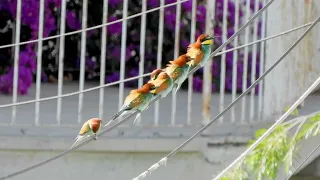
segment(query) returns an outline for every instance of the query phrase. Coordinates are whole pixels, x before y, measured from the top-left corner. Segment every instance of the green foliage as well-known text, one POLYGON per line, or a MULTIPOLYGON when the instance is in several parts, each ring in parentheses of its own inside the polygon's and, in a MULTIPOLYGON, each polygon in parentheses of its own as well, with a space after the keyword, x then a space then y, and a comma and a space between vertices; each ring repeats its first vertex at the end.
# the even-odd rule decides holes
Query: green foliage
MULTIPOLYGON (((273 179, 276 177, 277 171, 281 161, 283 160, 287 152, 290 147, 290 140, 288 137, 286 132, 280 124, 272 133, 259 144, 250 155, 246 158, 245 163, 248 167, 248 169, 253 171, 256 177, 268 177, 269 179, 273 179)), ((259 130, 256 134, 257 138, 261 136, 265 130, 259 130)))
POLYGON ((302 126, 301 130, 296 137, 297 140, 300 140, 304 138, 306 139, 310 137, 310 135, 315 136, 319 135, 320 131, 320 113, 319 113, 314 116, 309 118, 307 122, 302 126))
MULTIPOLYGON (((246 166, 240 165, 243 163, 240 163, 233 167, 224 177, 220 178, 220 180, 248 180, 248 174, 253 175, 254 179, 261 180, 267 178, 271 180, 275 179, 280 166, 280 165, 284 165, 284 169, 287 174, 291 174, 292 173, 291 169, 293 164, 293 160, 297 158, 297 153, 299 149, 298 143, 302 140, 314 136, 320 135, 320 113, 319 113, 310 117, 303 118, 299 118, 289 123, 283 124, 278 125, 273 132, 260 143, 243 161, 246 166), (299 125, 294 135, 291 137, 287 131, 297 125, 299 125)), ((248 146, 250 146, 260 137, 268 130, 266 129, 261 129, 255 132, 255 140, 249 141, 248 146)), ((295 115, 299 114, 296 109, 293 113, 295 115)))
MULTIPOLYGON (((296 116, 300 115, 299 114, 299 112, 297 108, 295 109, 294 109, 292 113, 291 114, 291 115, 296 116)), ((284 112, 287 112, 290 108, 291 107, 286 107, 285 109, 284 107, 284 112)))
POLYGON ((220 180, 248 180, 248 174, 241 166, 241 164, 238 164, 228 172, 227 173, 226 175, 220 178, 220 180))

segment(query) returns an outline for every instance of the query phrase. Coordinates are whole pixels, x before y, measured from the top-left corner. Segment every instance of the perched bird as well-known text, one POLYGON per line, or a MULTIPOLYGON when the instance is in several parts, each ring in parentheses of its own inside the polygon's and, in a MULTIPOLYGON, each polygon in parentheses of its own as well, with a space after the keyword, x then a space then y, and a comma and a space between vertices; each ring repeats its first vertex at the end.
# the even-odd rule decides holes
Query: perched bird
POLYGON ((118 117, 134 111, 138 111, 138 115, 137 113, 135 120, 134 121, 135 124, 136 119, 140 116, 142 111, 146 110, 149 106, 150 101, 151 102, 153 95, 150 91, 154 90, 155 89, 155 85, 151 83, 147 83, 138 89, 132 90, 126 98, 123 105, 120 109, 119 112, 114 115, 111 119, 105 126, 106 126, 109 124, 118 117))
POLYGON ((163 70, 158 68, 156 69, 151 72, 150 79, 148 82, 150 82, 157 79, 158 75, 162 72, 163 72, 163 70))
POLYGON ((211 45, 213 44, 213 40, 214 38, 206 34, 201 34, 197 39, 197 41, 196 42, 191 44, 188 46, 186 55, 189 59, 190 57, 190 63, 187 63, 192 67, 189 69, 193 69, 195 66, 199 65, 197 66, 203 67, 206 62, 208 61, 211 51, 211 45))
POLYGON ((165 71, 172 79, 174 83, 174 93, 176 93, 180 88, 182 84, 186 79, 187 78, 190 67, 187 63, 188 63, 189 59, 187 58, 186 54, 183 54, 176 59, 172 61, 169 61, 170 64, 168 64, 165 70, 165 71))
POLYGON ((155 95, 159 95, 162 97, 160 98, 165 98, 171 91, 173 87, 173 80, 165 71, 164 73, 161 69, 157 69, 153 71, 156 72, 157 72, 155 76, 156 76, 156 79, 153 78, 153 81, 152 78, 149 82, 155 85, 155 89, 151 91, 150 92, 155 95))
POLYGON ((80 130, 79 134, 78 135, 75 139, 76 140, 74 144, 73 144, 71 148, 75 146, 77 142, 79 142, 83 137, 87 135, 87 137, 91 135, 93 135, 94 140, 97 140, 97 138, 96 134, 100 128, 101 127, 101 123, 102 121, 98 118, 92 118, 85 122, 80 130))

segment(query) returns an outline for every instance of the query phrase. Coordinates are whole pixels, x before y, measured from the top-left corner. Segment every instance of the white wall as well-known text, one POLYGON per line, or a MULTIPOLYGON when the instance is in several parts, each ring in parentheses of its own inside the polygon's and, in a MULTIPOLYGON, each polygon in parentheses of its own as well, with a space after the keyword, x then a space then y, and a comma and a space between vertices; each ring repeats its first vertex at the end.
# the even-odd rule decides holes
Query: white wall
MULTIPOLYGON (((291 104, 320 76, 320 56, 319 49, 320 43, 319 39, 320 31, 318 24, 287 56, 270 74, 266 76, 264 86, 264 113, 265 118, 269 117, 273 114, 278 113, 291 104)), ((320 15, 320 1, 314 0, 275 0, 267 10, 267 36, 277 34, 313 21, 320 15)), ((266 69, 275 63, 278 59, 297 39, 307 28, 267 41, 266 46, 266 60, 265 67, 266 69)))

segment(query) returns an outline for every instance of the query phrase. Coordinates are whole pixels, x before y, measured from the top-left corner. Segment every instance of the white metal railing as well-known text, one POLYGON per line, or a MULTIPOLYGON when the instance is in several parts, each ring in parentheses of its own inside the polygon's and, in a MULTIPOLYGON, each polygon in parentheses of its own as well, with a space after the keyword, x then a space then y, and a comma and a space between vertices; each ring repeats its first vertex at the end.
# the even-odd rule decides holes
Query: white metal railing
MULTIPOLYGON (((179 41, 181 13, 181 4, 188 0, 178 0, 174 3, 165 5, 164 0, 160 0, 160 7, 149 10, 146 7, 147 0, 142 0, 142 12, 128 17, 128 0, 123 0, 123 19, 107 23, 108 5, 108 0, 104 0, 103 5, 103 24, 93 27, 87 28, 87 0, 83 0, 82 21, 82 26, 81 30, 65 33, 66 9, 66 0, 62 0, 61 11, 60 29, 60 34, 51 37, 43 38, 43 32, 44 0, 40 0, 39 27, 39 39, 25 42, 20 42, 19 36, 20 32, 21 6, 21 0, 17 0, 16 36, 14 44, 0 46, 0 48, 15 47, 14 62, 15 62, 14 77, 13 104, 4 105, 0 105, 0 108, 12 107, 12 118, 11 123, 15 125, 16 119, 17 105, 35 103, 35 124, 39 126, 40 122, 39 116, 40 112, 40 102, 46 100, 57 99, 57 112, 56 116, 57 124, 61 125, 61 111, 63 98, 69 96, 79 94, 77 123, 82 122, 84 92, 100 89, 99 96, 99 117, 104 118, 104 87, 119 84, 119 95, 118 108, 122 105, 125 96, 124 89, 125 76, 125 55, 127 31, 127 20, 136 17, 142 16, 140 38, 140 53, 139 76, 134 78, 130 78, 130 80, 139 79, 138 87, 142 86, 143 78, 151 73, 144 74, 145 46, 145 30, 148 25, 146 22, 146 14, 159 10, 159 23, 157 59, 157 67, 161 67, 162 57, 162 52, 164 20, 164 8, 171 6, 176 6, 176 17, 174 53, 174 59, 179 56, 179 41), (35 100, 25 102, 17 102, 18 69, 19 53, 19 45, 30 43, 38 42, 37 57, 36 95, 35 100), (59 54, 58 95, 50 98, 40 98, 41 90, 41 70, 42 42, 45 40, 59 38, 59 54), (71 93, 64 95, 62 91, 63 87, 64 51, 69 48, 64 46, 65 42, 65 36, 74 34, 81 33, 80 72, 79 88, 79 92, 71 93), (101 48, 100 86, 86 90, 84 90, 85 78, 84 79, 85 67, 86 41, 86 31, 102 27, 101 48), (106 43, 107 31, 105 27, 122 21, 120 73, 120 81, 107 84, 104 83, 105 70, 104 68, 106 63, 105 59, 107 52, 106 43)), ((224 108, 225 99, 226 59, 226 52, 236 51, 233 52, 232 87, 231 99, 235 101, 237 92, 237 66, 238 56, 240 51, 237 45, 249 44, 249 38, 257 41, 258 23, 254 23, 253 34, 249 34, 250 30, 246 28, 246 33, 240 39, 236 38, 234 44, 235 48, 232 50, 223 49, 221 62, 220 101, 214 103, 218 105, 220 113, 224 108), (244 42, 240 40, 244 38, 244 42)), ((255 114, 255 95, 253 90, 250 96, 250 106, 247 106, 244 98, 241 111, 241 121, 253 120, 261 114, 262 108, 262 84, 259 85, 258 106, 258 114, 255 114), (250 107, 249 116, 246 107, 250 107)), ((210 107, 211 103, 205 99, 211 96, 211 83, 212 73, 208 65, 203 74, 204 84, 203 90, 206 92, 203 96, 204 105, 210 107)), ((185 124, 189 125, 193 124, 191 116, 192 114, 193 80, 192 76, 188 79, 187 112, 185 124)), ((195 42, 196 26, 196 18, 197 4, 196 0, 192 0, 191 27, 190 42, 195 42)), ((244 49, 244 69, 242 87, 242 91, 247 90, 247 69, 249 54, 249 46, 242 46, 244 49)), ((227 27, 228 1, 225 0, 223 4, 223 26, 222 41, 227 40, 227 27)), ((182 118, 176 116, 176 108, 179 103, 174 95, 172 97, 172 108, 170 125, 175 127, 177 118, 182 118)), ((161 117, 159 110, 161 102, 155 103, 154 120, 154 127, 159 124, 161 117)), ((231 118, 227 119, 222 117, 219 122, 238 122, 234 107, 231 112, 231 118)), ((264 42, 261 40, 260 55, 260 75, 263 71, 264 47, 264 42)), ((243 8, 243 1, 239 0, 234 0, 236 15, 243 8)), ((247 20, 251 17, 250 8, 250 1, 246 0, 247 4, 245 6, 246 12, 245 19, 247 20)), ((206 29, 212 30, 214 18, 212 16, 207 20, 206 29)), ((209 1, 207 8, 215 11, 216 1, 209 1)), ((262 19, 262 37, 265 37, 265 12, 262 19)), ((240 23, 240 19, 236 16, 234 30, 239 29, 240 23)), ((255 70, 256 65, 256 56, 252 56, 252 66, 255 70)), ((257 53, 258 46, 253 42, 253 54, 257 53)), ((210 113, 205 113, 203 119, 208 121, 211 115, 210 113)), ((256 0, 254 11, 258 11, 259 0, 256 0)), ((255 80, 255 72, 251 74, 251 83, 255 80)), ((264 5, 267 0, 263 0, 264 5)), ((209 65, 213 64, 210 61, 209 65)))

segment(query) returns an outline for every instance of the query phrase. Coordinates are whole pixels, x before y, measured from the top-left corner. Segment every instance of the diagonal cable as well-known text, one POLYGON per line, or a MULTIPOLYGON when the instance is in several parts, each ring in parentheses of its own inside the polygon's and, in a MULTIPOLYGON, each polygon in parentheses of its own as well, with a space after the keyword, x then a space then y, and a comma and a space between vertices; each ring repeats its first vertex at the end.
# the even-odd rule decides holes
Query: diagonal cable
MULTIPOLYGON (((90 88, 80 91, 73 92, 69 93, 66 93, 60 96, 52 96, 43 98, 36 100, 31 100, 8 104, 0 105, 0 108, 3 108, 15 106, 29 104, 37 102, 46 101, 56 99, 60 97, 67 97, 77 95, 81 93, 89 92, 92 91, 106 87, 107 87, 119 84, 120 83, 127 82, 129 81, 138 79, 142 77, 146 77, 150 75, 152 73, 147 73, 142 75, 131 77, 126 79, 113 82, 109 83, 103 85, 90 88)), ((245 47, 250 46, 254 44, 272 39, 273 39, 280 36, 285 35, 294 31, 310 26, 313 23, 308 23, 301 26, 291 29, 287 31, 282 32, 278 34, 274 35, 246 44, 217 53, 215 56, 217 56, 236 50, 241 49, 245 47)))
MULTIPOLYGON (((299 38, 279 59, 268 69, 244 92, 234 101, 226 108, 214 118, 207 124, 204 126, 188 139, 175 149, 159 161, 153 165, 147 170, 145 171, 135 178, 132 180, 140 180, 144 178, 147 174, 152 172, 153 171, 161 165, 165 164, 168 158, 172 156, 173 156, 185 146, 206 129, 214 122, 224 114, 242 98, 248 93, 252 90, 252 88, 256 86, 261 80, 275 68, 289 53, 306 35, 317 23, 320 19, 320 15, 313 23, 299 38)), ((232 166, 234 165, 233 163, 232 166)))
MULTIPOLYGON (((75 146, 57 155, 38 163, 34 165, 10 174, 6 176, 0 178, 0 180, 2 180, 10 178, 26 172, 31 170, 48 163, 65 155, 82 146, 85 144, 86 144, 93 140, 93 137, 87 139, 75 146)), ((128 116, 122 120, 111 126, 108 126, 111 128, 107 128, 101 132, 96 135, 98 135, 103 134, 115 128, 125 122, 129 120, 129 118, 137 114, 137 111, 128 116)), ((241 27, 236 33, 238 35, 240 32, 241 31, 251 23, 254 19, 255 18, 265 10, 274 0, 272 0, 267 4, 259 11, 255 14, 253 18, 252 18, 241 27)), ((228 43, 224 43, 214 52, 210 55, 212 57, 215 52, 219 52, 217 51, 220 47, 220 49, 224 48, 221 46, 226 46, 227 44, 228 43)), ((228 42, 232 41, 230 39, 235 37, 236 35, 234 35, 228 39, 227 42, 230 41, 228 42)), ((152 103, 159 99, 159 95, 158 97, 154 99, 151 103, 152 103)), ((75 92, 73 93, 78 93, 76 92, 75 92)))
POLYGON ((160 6, 156 8, 151 9, 146 11, 129 16, 125 18, 120 19, 110 22, 103 24, 102 24, 88 28, 78 30, 62 34, 51 36, 44 38, 35 39, 35 40, 26 41, 18 43, 4 45, 0 46, 0 49, 5 48, 12 47, 16 45, 23 45, 31 43, 36 43, 34 42, 49 40, 61 37, 62 36, 69 36, 71 35, 80 33, 84 31, 88 31, 101 28, 105 26, 107 26, 127 20, 137 17, 142 16, 140 15, 150 13, 160 9, 169 7, 189 1, 190 0, 182 0, 177 2, 176 2, 164 5, 165 6, 160 6))
POLYGON ((320 144, 318 144, 316 148, 314 148, 312 152, 308 154, 308 155, 299 165, 292 173, 287 176, 285 180, 289 180, 292 176, 293 175, 297 172, 308 159, 320 148, 320 144))

